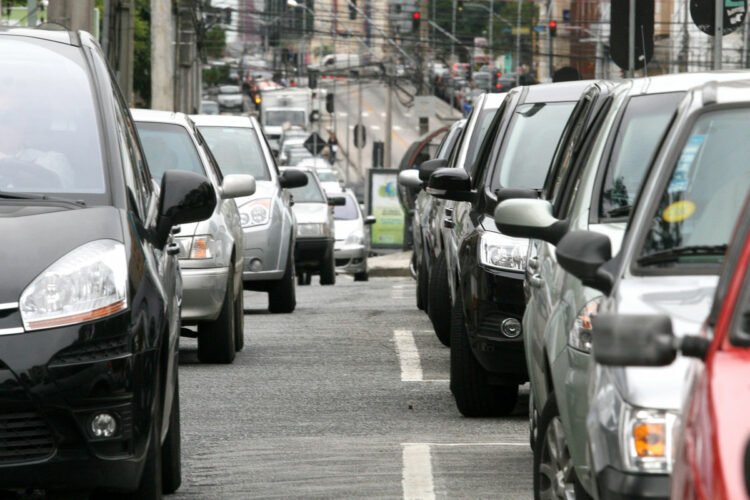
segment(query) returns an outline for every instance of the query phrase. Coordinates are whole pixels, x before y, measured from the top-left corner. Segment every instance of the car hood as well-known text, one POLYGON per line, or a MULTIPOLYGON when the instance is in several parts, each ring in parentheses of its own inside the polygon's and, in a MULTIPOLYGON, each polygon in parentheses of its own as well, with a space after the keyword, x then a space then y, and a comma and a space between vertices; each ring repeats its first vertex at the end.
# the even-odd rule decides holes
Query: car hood
POLYGON ((297 223, 324 223, 328 222, 329 211, 329 207, 327 204, 319 203, 295 203, 293 207, 293 212, 295 216, 297 223))
MULTIPOLYGON (((702 326, 709 314, 719 276, 711 275, 703 276, 679 276, 633 277, 623 279, 618 286, 617 297, 617 312, 621 314, 666 314, 671 316, 674 334, 678 337, 700 334, 702 326)), ((612 371, 610 379, 615 380, 620 393, 627 402, 637 407, 679 410, 682 405, 688 372, 691 365, 690 359, 679 356, 670 366, 654 368, 634 367, 621 368, 603 367, 603 369, 612 371)))
POLYGON ((121 212, 113 207, 97 207, 78 209, 66 209, 51 205, 35 206, 22 206, 15 204, 1 204, 0 209, 0 231, 9 236, 0 248, 0 274, 2 281, 0 288, 0 303, 17 302, 21 294, 31 281, 53 263, 74 249, 86 243, 101 239, 112 239, 123 243, 123 236, 121 212))
POLYGON ((266 198, 274 198, 278 192, 278 188, 275 182, 271 181, 256 181, 256 191, 252 196, 248 196, 235 198, 235 202, 239 208, 251 201, 266 198))
POLYGON ((337 241, 342 240, 346 240, 351 233, 355 231, 363 231, 363 224, 361 219, 357 218, 352 220, 335 220, 334 223, 336 239, 337 241))

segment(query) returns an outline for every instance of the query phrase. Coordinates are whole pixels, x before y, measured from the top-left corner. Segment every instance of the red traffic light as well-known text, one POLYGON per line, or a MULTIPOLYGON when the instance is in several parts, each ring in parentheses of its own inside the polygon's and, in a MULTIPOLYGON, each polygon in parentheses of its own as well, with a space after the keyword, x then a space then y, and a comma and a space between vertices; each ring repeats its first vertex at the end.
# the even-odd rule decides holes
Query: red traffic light
POLYGON ((417 19, 417 20, 421 18, 421 16, 420 12, 416 11, 414 12, 413 13, 413 19, 417 19))
POLYGON ((549 28, 556 28, 557 24, 556 21, 552 20, 548 23, 549 28))

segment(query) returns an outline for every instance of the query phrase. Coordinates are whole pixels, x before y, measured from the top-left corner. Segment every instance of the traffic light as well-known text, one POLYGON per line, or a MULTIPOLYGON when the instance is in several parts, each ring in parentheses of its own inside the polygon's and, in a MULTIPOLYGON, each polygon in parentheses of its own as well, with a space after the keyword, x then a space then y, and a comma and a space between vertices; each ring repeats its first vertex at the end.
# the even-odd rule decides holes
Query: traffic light
POLYGON ((457 5, 457 10, 459 11, 463 11, 463 4, 464 4, 463 0, 458 0, 457 5))
POLYGON ((351 20, 355 20, 357 15, 356 2, 356 0, 348 0, 349 15, 349 19, 351 20))
POLYGON ((549 32, 550 37, 556 37, 557 24, 555 20, 550 20, 548 24, 549 32))
POLYGON ((326 111, 330 114, 334 113, 335 108, 334 99, 335 98, 334 94, 330 93, 326 95, 326 111))
POLYGON ((421 15, 419 11, 415 11, 412 15, 412 30, 414 31, 418 31, 420 27, 420 25, 421 15))

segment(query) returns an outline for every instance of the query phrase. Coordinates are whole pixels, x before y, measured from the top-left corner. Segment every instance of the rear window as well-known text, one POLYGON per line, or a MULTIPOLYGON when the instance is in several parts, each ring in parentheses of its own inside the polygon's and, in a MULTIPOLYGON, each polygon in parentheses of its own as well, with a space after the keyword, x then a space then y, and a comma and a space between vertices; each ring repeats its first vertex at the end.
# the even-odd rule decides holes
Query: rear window
POLYGON ((305 186, 288 189, 292 194, 295 203, 327 203, 326 198, 321 188, 314 175, 310 172, 305 172, 308 177, 308 182, 305 186))
POLYGON ((138 131, 152 177, 159 183, 167 170, 181 170, 206 175, 204 167, 193 142, 185 128, 179 125, 162 123, 136 122, 138 131))
POLYGON ((249 174, 254 176, 256 180, 270 180, 270 175, 266 164, 266 160, 256 135, 252 129, 244 127, 233 127, 203 126, 198 128, 217 162, 223 176, 234 174, 249 174))
POLYGON ((498 109, 496 108, 483 110, 477 118, 468 146, 468 150, 464 164, 465 169, 471 168, 478 154, 480 148, 478 147, 482 144, 487 132, 498 109))
POLYGON ((358 219, 359 215, 356 202, 350 195, 345 196, 346 204, 341 206, 334 206, 334 219, 339 220, 353 220, 358 219))

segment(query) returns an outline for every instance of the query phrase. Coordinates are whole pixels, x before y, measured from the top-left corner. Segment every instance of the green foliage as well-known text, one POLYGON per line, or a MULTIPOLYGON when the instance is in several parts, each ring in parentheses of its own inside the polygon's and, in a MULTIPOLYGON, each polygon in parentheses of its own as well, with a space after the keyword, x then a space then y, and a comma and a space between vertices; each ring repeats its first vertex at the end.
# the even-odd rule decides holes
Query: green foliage
POLYGON ((222 66, 216 66, 209 69, 204 69, 202 78, 204 83, 208 86, 214 86, 225 82, 229 80, 230 69, 228 65, 222 66))
POLYGON ((224 29, 220 26, 216 26, 206 32, 204 42, 205 52, 208 58, 219 58, 224 56, 226 45, 226 34, 224 29))
POLYGON ((134 39, 134 82, 133 80, 134 92, 136 95, 135 100, 145 107, 150 107, 151 91, 151 75, 150 71, 151 67, 150 54, 150 0, 135 0, 135 6, 134 39))

